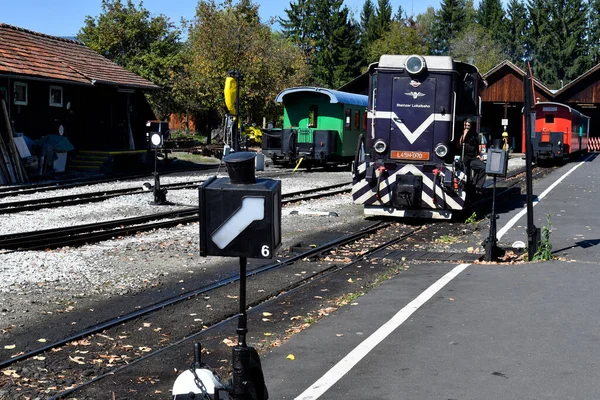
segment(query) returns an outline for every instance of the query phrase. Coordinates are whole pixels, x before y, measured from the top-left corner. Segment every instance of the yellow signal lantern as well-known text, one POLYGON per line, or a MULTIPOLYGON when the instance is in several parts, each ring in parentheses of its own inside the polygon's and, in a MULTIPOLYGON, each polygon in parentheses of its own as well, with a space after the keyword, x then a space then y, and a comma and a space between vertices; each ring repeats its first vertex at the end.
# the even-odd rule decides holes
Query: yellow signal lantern
POLYGON ((224 94, 225 104, 230 115, 236 116, 236 111, 237 89, 237 83, 236 79, 232 76, 227 76, 225 83, 224 94))

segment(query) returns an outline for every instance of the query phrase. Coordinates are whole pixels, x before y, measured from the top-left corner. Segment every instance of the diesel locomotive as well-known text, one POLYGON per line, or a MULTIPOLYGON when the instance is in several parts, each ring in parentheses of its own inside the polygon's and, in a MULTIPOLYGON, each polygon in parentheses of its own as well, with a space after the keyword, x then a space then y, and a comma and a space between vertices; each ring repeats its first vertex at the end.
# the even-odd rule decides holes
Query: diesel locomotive
POLYGON ((446 219, 450 219, 453 212, 464 209, 470 194, 470 173, 463 162, 463 151, 459 144, 464 121, 469 118, 476 133, 479 127, 481 103, 480 93, 487 86, 485 81, 475 66, 443 56, 397 55, 382 55, 379 62, 369 65, 369 90, 366 134, 359 139, 353 167, 353 201, 364 206, 364 215, 446 219))
POLYGON ((284 113, 283 118, 283 129, 277 132, 273 131, 266 133, 271 139, 269 143, 273 143, 277 148, 267 146, 263 151, 271 155, 274 163, 285 162, 296 164, 309 168, 316 166, 329 166, 339 164, 352 164, 359 136, 365 133, 367 128, 367 120, 366 111, 368 96, 315 87, 295 87, 284 90, 278 94, 275 101, 283 104, 284 113))

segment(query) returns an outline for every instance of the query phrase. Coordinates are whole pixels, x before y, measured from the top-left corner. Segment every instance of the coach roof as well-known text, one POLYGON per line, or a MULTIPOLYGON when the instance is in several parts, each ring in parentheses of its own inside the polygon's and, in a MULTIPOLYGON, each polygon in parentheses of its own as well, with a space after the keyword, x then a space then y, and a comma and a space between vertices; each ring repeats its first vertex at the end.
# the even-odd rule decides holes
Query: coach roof
POLYGON ((330 103, 340 103, 367 107, 368 101, 368 97, 364 95, 345 92, 329 89, 317 87, 296 87, 283 90, 276 97, 275 101, 279 103, 283 102, 284 97, 293 93, 319 93, 328 96, 330 100, 330 103))

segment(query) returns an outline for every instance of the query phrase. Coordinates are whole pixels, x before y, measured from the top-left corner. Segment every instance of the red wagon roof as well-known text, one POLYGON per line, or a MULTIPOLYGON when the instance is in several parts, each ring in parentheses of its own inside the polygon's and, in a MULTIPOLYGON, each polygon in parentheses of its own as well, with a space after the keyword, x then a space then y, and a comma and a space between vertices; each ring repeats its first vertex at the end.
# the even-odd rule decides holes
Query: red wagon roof
POLYGON ((5 24, 0 23, 0 75, 11 75, 23 77, 33 77, 64 81, 88 85, 101 84, 113 85, 123 87, 147 89, 159 88, 151 82, 119 66, 78 41, 47 35, 5 24))

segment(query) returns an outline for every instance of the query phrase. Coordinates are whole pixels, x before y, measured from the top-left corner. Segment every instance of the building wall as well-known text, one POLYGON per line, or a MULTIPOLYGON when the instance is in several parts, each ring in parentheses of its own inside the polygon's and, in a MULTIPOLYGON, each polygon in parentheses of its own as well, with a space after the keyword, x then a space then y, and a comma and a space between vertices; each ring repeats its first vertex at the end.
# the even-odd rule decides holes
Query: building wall
POLYGON ((141 91, 137 90, 130 93, 121 93, 116 86, 94 86, 74 85, 36 80, 0 78, 0 92, 8 98, 9 112, 15 130, 34 140, 50 134, 59 134, 59 127, 62 126, 64 134, 78 150, 128 150, 128 129, 127 110, 129 104, 132 131, 134 135, 136 149, 146 148, 145 125, 147 120, 154 119, 154 115, 141 91), (27 104, 15 104, 15 82, 27 84, 27 104), (50 87, 62 89, 62 104, 50 105, 50 87))

